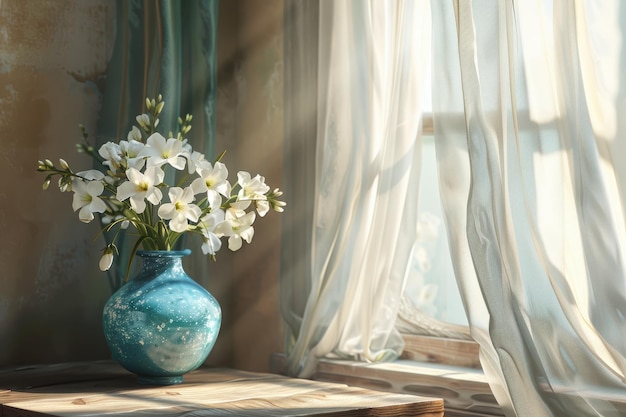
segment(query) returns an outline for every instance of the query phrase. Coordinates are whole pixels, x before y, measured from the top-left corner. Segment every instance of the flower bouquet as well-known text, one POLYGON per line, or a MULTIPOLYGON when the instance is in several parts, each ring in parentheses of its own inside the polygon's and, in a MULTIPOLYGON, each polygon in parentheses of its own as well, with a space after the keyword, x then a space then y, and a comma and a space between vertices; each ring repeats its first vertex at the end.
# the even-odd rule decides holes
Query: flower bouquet
POLYGON ((101 169, 74 172, 64 159, 59 159, 58 166, 48 159, 38 161, 38 171, 48 173, 43 185, 46 190, 57 175, 59 190, 73 193, 72 207, 82 222, 88 223, 94 220, 94 213, 100 213, 104 231, 117 231, 104 248, 99 266, 102 271, 109 270, 118 251, 116 243, 120 229, 134 228, 138 237, 130 258, 140 247, 146 250, 172 250, 180 237, 187 233, 197 235, 201 240, 201 251, 214 259, 222 244, 221 238, 228 238, 228 248, 234 252, 242 246, 242 241, 250 243, 254 234, 253 224, 257 214, 262 217, 271 209, 282 213, 285 202, 277 200, 283 193, 278 189, 271 190, 264 177, 243 171, 237 172, 237 183, 231 184, 228 179, 228 168, 221 162, 224 152, 211 164, 202 153, 193 150, 186 137, 191 129, 191 115, 178 118, 178 132, 167 137, 158 132, 159 116, 165 106, 160 94, 157 99, 146 99, 146 113, 136 116, 137 123, 128 134, 127 139, 103 144, 97 151, 88 141, 88 135, 81 125, 83 141, 77 145, 78 151, 90 155, 101 165, 101 169))

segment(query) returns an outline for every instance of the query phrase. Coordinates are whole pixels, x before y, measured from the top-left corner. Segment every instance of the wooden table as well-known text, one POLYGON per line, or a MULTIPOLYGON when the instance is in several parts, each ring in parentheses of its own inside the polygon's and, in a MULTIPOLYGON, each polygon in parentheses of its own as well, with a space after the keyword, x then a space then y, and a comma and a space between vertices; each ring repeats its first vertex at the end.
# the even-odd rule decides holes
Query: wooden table
POLYGON ((443 417, 443 400, 410 395, 386 393, 334 383, 292 378, 271 374, 246 372, 227 369, 202 368, 186 375, 183 384, 166 386, 147 386, 138 384, 135 377, 113 362, 103 361, 16 368, 0 371, 0 417, 87 416, 180 416, 190 417, 211 416, 404 416, 443 417))

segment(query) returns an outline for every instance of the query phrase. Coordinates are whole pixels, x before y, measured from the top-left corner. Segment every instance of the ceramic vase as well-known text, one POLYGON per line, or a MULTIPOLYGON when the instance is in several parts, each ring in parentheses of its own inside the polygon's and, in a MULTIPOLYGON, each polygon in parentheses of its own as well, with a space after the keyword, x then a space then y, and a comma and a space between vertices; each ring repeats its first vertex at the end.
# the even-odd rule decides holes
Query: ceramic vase
POLYGON ((105 305, 103 313, 103 328, 106 341, 113 358, 129 371, 136 374, 140 383, 155 385, 165 385, 181 383, 185 374, 197 368, 206 360, 216 341, 221 323, 221 309, 216 299, 204 288, 187 275, 183 268, 182 257, 191 254, 190 250, 177 251, 137 251, 138 255, 144 263, 136 276, 112 295, 105 305))

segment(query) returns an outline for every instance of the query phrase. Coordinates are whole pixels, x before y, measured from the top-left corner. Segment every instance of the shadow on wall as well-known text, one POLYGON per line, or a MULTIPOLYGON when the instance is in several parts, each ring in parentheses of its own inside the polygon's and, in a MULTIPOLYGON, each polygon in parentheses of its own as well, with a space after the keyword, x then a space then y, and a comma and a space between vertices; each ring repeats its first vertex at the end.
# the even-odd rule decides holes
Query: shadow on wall
POLYGON ((76 170, 89 168, 90 161, 76 153, 75 144, 80 138, 79 123, 83 123, 89 131, 94 131, 101 98, 100 84, 113 46, 114 2, 110 0, 87 1, 4 1, 0 3, 0 176, 5 179, 0 182, 0 229, 3 235, 0 250, 0 366, 108 357, 100 325, 102 306, 110 293, 106 277, 97 267, 101 241, 93 241, 99 229, 96 224, 82 225, 71 208, 71 194, 59 194, 53 183, 47 193, 42 190, 43 174, 36 172, 37 159, 64 157, 76 170))
MULTIPOLYGON (((59 193, 54 183, 44 192, 41 187, 45 176, 36 171, 37 160, 48 158, 57 163, 61 156, 77 171, 90 168, 90 160, 76 153, 75 144, 81 139, 78 125, 82 123, 89 133, 95 132, 102 99, 102 84, 114 45, 116 10, 116 0, 0 0, 0 174, 5 180, 0 182, 0 277, 0 367, 44 363, 111 358, 102 335, 101 316, 104 304, 110 293, 106 275, 98 270, 98 261, 105 242, 94 239, 99 231, 96 223, 82 224, 71 208, 72 194, 59 193)), ((217 140, 216 150, 228 149, 224 162, 230 167, 262 174, 272 186, 281 188, 282 163, 282 0, 221 0, 219 15, 217 140)), ((270 355, 281 350, 283 342, 278 297, 281 216, 270 216, 257 223, 254 242, 235 253, 222 252, 207 278, 193 272, 208 268, 192 263, 188 272, 217 297, 224 310, 224 321, 216 347, 209 357, 209 364, 261 371, 268 370, 270 355)))

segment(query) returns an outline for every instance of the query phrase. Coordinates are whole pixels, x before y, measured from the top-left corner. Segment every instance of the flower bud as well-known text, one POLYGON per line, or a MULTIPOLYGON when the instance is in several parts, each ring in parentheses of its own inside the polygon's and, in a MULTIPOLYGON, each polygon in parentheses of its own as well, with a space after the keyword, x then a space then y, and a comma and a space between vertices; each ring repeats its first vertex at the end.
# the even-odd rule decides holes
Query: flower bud
POLYGON ((64 159, 60 158, 59 161, 61 168, 65 170, 69 170, 69 166, 67 162, 64 159))
POLYGON ((285 212, 284 211, 283 207, 287 204, 283 201, 276 200, 272 198, 271 200, 270 198, 270 203, 273 210, 279 213, 285 212))
POLYGON ((164 102, 159 102, 157 105, 156 109, 156 113, 159 114, 162 112, 164 106, 164 102))
POLYGON ((103 254, 99 262, 99 267, 101 271, 105 271, 109 270, 112 265, 113 261, 113 250, 111 246, 107 246, 103 252, 103 254))
POLYGON ((144 129, 146 129, 148 126, 149 128, 150 120, 150 119, 148 115, 146 114, 143 114, 136 116, 136 120, 139 125, 144 129))
POLYGON ((47 178, 44 182, 42 188, 44 189, 42 190, 47 190, 49 187, 51 182, 50 178, 47 178))
POLYGON ((70 178, 65 176, 63 176, 59 178, 58 183, 59 190, 62 192, 71 192, 72 190, 71 186, 72 182, 70 178))

